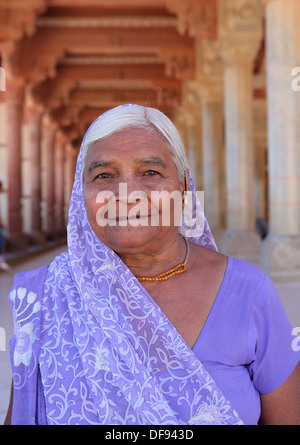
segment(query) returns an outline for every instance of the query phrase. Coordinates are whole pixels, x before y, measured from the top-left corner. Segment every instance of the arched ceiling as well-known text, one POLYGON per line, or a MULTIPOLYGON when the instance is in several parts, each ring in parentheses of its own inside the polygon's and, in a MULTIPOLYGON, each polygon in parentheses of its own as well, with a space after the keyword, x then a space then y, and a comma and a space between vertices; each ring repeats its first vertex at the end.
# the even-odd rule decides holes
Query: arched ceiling
POLYGON ((195 39, 213 39, 217 38, 218 0, 0 0, 0 42, 1 64, 5 69, 8 83, 16 81, 23 83, 25 87, 27 104, 41 105, 58 125, 74 138, 81 138, 88 125, 100 114, 107 109, 123 103, 135 103, 157 107, 172 117, 173 110, 182 103, 182 81, 195 79, 195 39))

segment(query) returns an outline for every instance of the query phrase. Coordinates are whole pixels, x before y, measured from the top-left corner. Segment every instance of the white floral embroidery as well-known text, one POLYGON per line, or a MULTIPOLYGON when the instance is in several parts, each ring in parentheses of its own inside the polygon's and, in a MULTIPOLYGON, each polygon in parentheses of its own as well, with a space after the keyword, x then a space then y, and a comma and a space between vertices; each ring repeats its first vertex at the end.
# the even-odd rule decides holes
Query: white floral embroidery
POLYGON ((21 287, 17 289, 17 295, 20 300, 23 300, 26 295, 26 288, 21 287))
POLYGON ((114 274, 116 274, 116 267, 109 263, 103 265, 96 270, 96 273, 101 273, 108 279, 113 279, 115 282, 116 278, 114 274))
POLYGON ((169 331, 168 333, 167 331, 167 336, 163 336, 162 338, 162 342, 167 351, 169 352, 172 357, 176 357, 184 360, 188 355, 188 353, 185 347, 180 338, 174 336, 173 332, 169 331))
POLYGON ((16 340, 13 358, 15 366, 19 366, 22 362, 25 366, 29 366, 30 361, 32 354, 32 346, 35 340, 34 325, 32 321, 28 321, 32 315, 40 311, 42 308, 40 301, 35 303, 38 295, 34 292, 29 292, 27 295, 27 289, 24 287, 20 287, 13 290, 10 295, 10 299, 13 301, 16 319, 14 324, 15 336, 16 340), (26 294, 27 298, 25 300, 26 294), (28 322, 24 324, 27 320, 28 322))
POLYGON ((14 352, 14 362, 15 366, 19 366, 22 362, 25 366, 29 366, 30 361, 32 353, 32 345, 35 340, 35 337, 33 331, 33 324, 34 323, 30 322, 22 326, 16 323, 15 328, 16 342, 14 352))
POLYGON ((100 348, 98 347, 96 347, 95 354, 95 360, 96 360, 95 364, 95 368, 98 370, 110 371, 109 365, 107 361, 106 361, 100 348))
POLYGON ((208 424, 214 425, 221 424, 221 423, 223 416, 218 410, 216 406, 203 403, 197 410, 196 414, 190 419, 188 423, 194 425, 210 425, 208 424))

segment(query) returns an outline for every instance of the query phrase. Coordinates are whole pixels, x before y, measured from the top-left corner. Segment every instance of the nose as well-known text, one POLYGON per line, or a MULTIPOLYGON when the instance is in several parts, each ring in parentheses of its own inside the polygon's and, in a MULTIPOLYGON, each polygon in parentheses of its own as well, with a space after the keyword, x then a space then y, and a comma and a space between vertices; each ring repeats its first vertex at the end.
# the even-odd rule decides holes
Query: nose
POLYGON ((140 199, 143 194, 141 190, 139 190, 140 188, 138 181, 135 177, 130 175, 126 175, 126 177, 122 177, 122 181, 119 182, 119 185, 118 190, 116 196, 117 200, 122 201, 120 202, 124 201, 128 202, 129 195, 132 199, 133 195, 136 199, 140 199))

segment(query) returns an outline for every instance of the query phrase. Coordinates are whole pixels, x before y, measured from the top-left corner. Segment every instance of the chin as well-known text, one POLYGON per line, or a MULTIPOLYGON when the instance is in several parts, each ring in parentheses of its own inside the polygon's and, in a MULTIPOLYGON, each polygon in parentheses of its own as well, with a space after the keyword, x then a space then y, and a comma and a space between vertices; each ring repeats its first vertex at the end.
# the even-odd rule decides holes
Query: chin
POLYGON ((107 227, 105 231, 105 237, 101 236, 102 241, 118 253, 125 252, 124 249, 129 250, 134 250, 142 247, 154 241, 157 236, 159 232, 159 227, 144 227, 140 226, 136 227, 121 227, 118 226, 114 227, 107 227))

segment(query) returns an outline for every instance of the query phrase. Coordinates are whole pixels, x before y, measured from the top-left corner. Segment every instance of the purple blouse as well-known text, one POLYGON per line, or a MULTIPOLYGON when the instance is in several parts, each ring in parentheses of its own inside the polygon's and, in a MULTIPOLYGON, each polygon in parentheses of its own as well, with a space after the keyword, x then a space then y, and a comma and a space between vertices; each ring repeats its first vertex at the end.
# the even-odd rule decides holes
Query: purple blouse
POLYGON ((199 359, 237 411, 244 423, 249 425, 257 424, 260 416, 260 394, 269 393, 278 387, 288 378, 300 359, 300 352, 293 351, 292 346, 293 337, 291 325, 276 291, 270 279, 253 265, 243 261, 229 257, 226 273, 216 299, 200 335, 193 349, 199 359))

